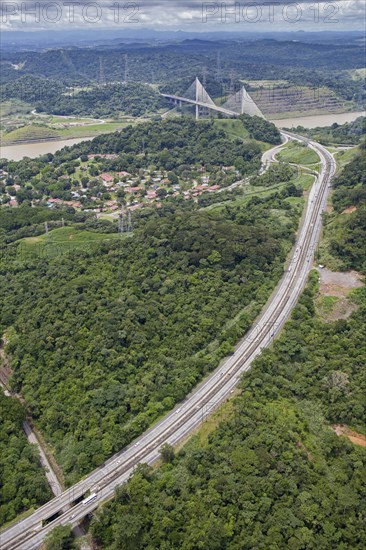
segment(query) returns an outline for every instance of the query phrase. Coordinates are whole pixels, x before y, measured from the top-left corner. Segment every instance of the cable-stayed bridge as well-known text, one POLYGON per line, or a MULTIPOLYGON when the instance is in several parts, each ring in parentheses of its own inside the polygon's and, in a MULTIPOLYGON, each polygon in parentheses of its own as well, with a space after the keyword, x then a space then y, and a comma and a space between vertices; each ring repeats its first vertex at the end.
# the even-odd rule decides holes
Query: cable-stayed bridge
POLYGON ((229 97, 225 103, 221 106, 216 105, 198 78, 196 79, 182 96, 170 94, 160 94, 164 97, 181 107, 183 103, 191 104, 196 106, 196 119, 198 119, 200 114, 200 109, 208 109, 219 112, 225 115, 237 117, 243 114, 247 114, 251 116, 258 116, 265 118, 259 108, 246 90, 244 86, 237 92, 229 97))

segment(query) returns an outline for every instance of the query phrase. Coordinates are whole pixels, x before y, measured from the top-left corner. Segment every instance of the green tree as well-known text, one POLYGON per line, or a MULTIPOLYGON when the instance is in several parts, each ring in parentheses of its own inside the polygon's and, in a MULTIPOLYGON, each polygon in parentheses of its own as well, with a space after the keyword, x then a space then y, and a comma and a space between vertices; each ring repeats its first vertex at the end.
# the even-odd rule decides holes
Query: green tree
POLYGON ((72 532, 71 527, 67 525, 63 526, 59 526, 53 529, 46 537, 44 542, 46 550, 75 550, 74 538, 72 532))

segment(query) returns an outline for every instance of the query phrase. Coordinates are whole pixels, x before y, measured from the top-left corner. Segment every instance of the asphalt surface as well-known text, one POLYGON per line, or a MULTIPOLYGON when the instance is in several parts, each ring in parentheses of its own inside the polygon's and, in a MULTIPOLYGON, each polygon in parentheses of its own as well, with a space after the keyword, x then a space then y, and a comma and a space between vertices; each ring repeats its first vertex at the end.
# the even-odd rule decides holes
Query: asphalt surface
POLYGON ((56 526, 69 524, 75 527, 87 514, 92 512, 101 502, 113 496, 116 487, 128 479, 139 463, 154 464, 160 457, 159 450, 165 442, 174 445, 183 440, 202 423, 204 419, 230 397, 239 381, 241 374, 249 369, 253 361, 261 352, 262 348, 269 346, 282 329, 306 283, 321 230, 321 213, 325 208, 331 178, 335 171, 335 162, 333 156, 321 145, 287 132, 282 132, 284 137, 304 141, 317 152, 321 159, 321 171, 310 192, 308 202, 291 258, 282 278, 265 307, 253 326, 236 348, 234 354, 227 358, 213 373, 200 383, 190 395, 161 420, 131 444, 75 485, 41 507, 29 516, 0 533, 0 550, 31 550, 39 548, 45 536, 56 526), (84 496, 88 491, 97 493, 96 499, 85 505, 80 502, 74 505, 75 500, 84 496), (58 514, 49 524, 41 526, 42 522, 58 514))

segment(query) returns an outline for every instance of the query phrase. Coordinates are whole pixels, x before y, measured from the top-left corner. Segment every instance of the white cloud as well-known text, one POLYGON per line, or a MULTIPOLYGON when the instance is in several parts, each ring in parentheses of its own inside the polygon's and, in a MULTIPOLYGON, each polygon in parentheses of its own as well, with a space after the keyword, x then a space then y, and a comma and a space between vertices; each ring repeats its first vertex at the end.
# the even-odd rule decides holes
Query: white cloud
POLYGON ((168 1, 144 0, 133 2, 115 2, 111 0, 54 0, 45 0, 22 2, 5 1, 1 1, 2 25, 4 30, 70 29, 103 27, 110 26, 114 28, 137 28, 176 29, 200 31, 228 30, 232 31, 249 30, 297 30, 301 28, 305 30, 363 30, 365 26, 365 0, 331 0, 327 1, 301 0, 297 3, 289 0, 236 0, 236 11, 234 1, 224 2, 204 2, 197 0, 168 1))

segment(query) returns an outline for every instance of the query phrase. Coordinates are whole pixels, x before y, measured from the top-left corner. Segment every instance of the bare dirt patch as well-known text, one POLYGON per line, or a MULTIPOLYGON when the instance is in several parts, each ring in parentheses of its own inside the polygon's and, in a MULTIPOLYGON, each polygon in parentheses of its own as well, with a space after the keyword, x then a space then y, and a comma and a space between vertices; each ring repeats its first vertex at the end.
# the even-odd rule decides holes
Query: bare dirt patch
POLYGON ((13 372, 12 370, 9 366, 5 365, 1 365, 0 368, 0 383, 4 385, 2 386, 9 387, 9 381, 13 374, 13 372))
POLYGON ((318 269, 320 277, 320 294, 327 296, 336 296, 343 297, 348 295, 352 289, 363 287, 362 277, 357 271, 339 272, 334 272, 326 268, 318 269))
POLYGON ((357 271, 341 272, 334 272, 326 268, 318 270, 320 277, 320 284, 319 295, 317 301, 317 308, 320 315, 325 321, 332 322, 341 319, 346 319, 357 309, 357 305, 350 299, 349 295, 352 290, 363 286, 362 277, 357 271))
POLYGON ((357 210, 357 207, 355 206, 351 206, 343 210, 341 214, 349 214, 347 215, 351 214, 357 210))
POLYGON ((339 436, 346 436, 350 441, 356 445, 358 445, 366 448, 366 436, 362 434, 360 434, 352 430, 346 426, 344 425, 333 425, 331 427, 335 433, 339 436))
MULTIPOLYGON (((0 382, 3 386, 8 387, 9 387, 9 381, 13 374, 13 372, 9 365, 9 359, 5 353, 4 347, 0 347, 0 382)), ((5 346, 7 343, 7 341, 5 337, 3 337, 3 341, 5 346)))
POLYGON ((320 298, 317 303, 318 312, 324 321, 328 322, 332 322, 336 321, 340 319, 346 319, 350 317, 353 312, 357 309, 357 305, 353 303, 349 302, 348 298, 336 298, 336 301, 332 303, 328 303, 320 298))

